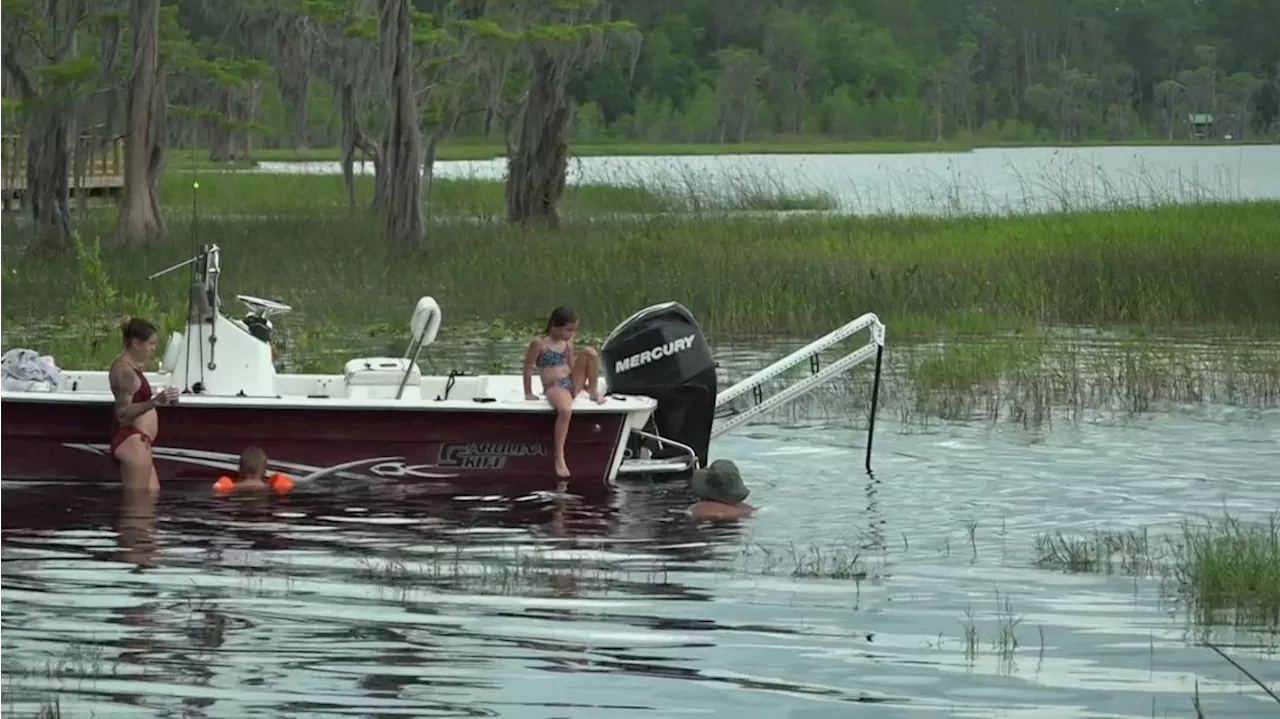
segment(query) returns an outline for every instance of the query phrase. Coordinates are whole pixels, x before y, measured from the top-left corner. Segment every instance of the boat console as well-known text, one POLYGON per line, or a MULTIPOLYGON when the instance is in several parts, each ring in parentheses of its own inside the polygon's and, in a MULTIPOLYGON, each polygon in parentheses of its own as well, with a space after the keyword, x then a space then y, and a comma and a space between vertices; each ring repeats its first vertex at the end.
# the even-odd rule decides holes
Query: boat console
MULTIPOLYGON (((191 394, 251 397, 274 397, 282 394, 272 352, 276 329, 271 319, 291 312, 293 307, 278 301, 241 294, 236 298, 248 308, 243 320, 223 314, 218 291, 220 272, 220 247, 206 244, 196 256, 149 276, 151 280, 189 266, 193 267, 187 325, 170 336, 161 358, 162 371, 170 374, 169 383, 191 394)), ((441 324, 441 309, 430 296, 419 299, 410 321, 412 340, 404 357, 361 357, 347 362, 342 375, 346 391, 341 395, 349 398, 400 399, 405 397, 420 398, 421 372, 417 360, 422 350, 435 341, 441 324)))

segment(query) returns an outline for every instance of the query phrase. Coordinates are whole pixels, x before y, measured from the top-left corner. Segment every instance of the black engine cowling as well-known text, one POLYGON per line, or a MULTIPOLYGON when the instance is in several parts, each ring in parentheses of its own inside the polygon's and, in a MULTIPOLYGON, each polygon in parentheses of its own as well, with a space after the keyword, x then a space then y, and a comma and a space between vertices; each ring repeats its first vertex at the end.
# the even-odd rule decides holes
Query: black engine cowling
MULTIPOLYGON (((613 330, 601 348, 601 364, 609 393, 632 394, 653 397, 659 403, 649 428, 656 434, 688 445, 697 453, 700 467, 706 465, 717 392, 716 366, 705 338, 690 311, 677 302, 667 302, 642 309, 613 330)), ((686 454, 679 448, 647 441, 629 443, 633 454, 643 445, 650 449, 653 457, 674 457, 686 454)))

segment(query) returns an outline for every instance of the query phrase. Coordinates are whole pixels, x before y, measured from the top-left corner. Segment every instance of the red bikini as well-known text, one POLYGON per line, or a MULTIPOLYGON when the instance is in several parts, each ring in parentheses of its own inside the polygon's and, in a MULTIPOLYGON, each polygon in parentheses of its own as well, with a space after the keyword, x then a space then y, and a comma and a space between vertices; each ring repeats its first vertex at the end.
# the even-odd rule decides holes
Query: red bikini
MULTIPOLYGON (((140 436, 145 444, 150 448, 152 438, 134 425, 120 425, 118 420, 112 420, 112 435, 110 445, 111 456, 115 459, 115 453, 119 446, 130 437, 134 435, 140 436)), ((151 385, 141 370, 133 366, 134 372, 139 376, 140 385, 133 395, 130 403, 138 403, 146 401, 152 398, 153 392, 151 385)))

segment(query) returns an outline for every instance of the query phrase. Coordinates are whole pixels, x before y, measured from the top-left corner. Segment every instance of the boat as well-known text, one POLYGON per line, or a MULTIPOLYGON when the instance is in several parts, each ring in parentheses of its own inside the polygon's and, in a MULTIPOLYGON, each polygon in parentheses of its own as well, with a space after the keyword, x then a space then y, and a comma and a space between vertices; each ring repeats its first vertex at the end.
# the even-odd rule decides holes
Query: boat
MULTIPOLYGON (((213 244, 201 246, 193 257, 151 275, 150 280, 190 266, 191 284, 186 325, 167 339, 158 371, 145 373, 153 388, 177 387, 183 390, 178 404, 161 408, 160 434, 152 452, 162 481, 209 481, 236 469, 243 448, 255 444, 267 452, 271 470, 301 481, 326 476, 456 484, 482 480, 555 482, 551 444, 555 414, 548 402, 526 400, 520 374, 475 374, 454 370, 443 376, 424 376, 418 363, 421 352, 437 340, 443 313, 430 295, 419 299, 410 318, 410 338, 405 356, 354 357, 340 374, 287 373, 278 368, 274 357, 275 321, 293 309, 285 303, 247 295, 236 295, 247 309, 242 319, 224 312, 220 299, 221 249, 213 244)), ((611 484, 626 476, 683 476, 708 462, 709 444, 720 436, 875 357, 876 365, 867 447, 867 469, 886 327, 870 312, 723 391, 718 391, 717 364, 692 312, 674 300, 645 307, 619 324, 599 347, 604 403, 576 399, 566 446, 573 484, 611 484), (871 333, 867 344, 819 371, 817 353, 863 330, 871 333), (805 359, 811 361, 812 374, 766 399, 762 386, 805 359)), ((118 469, 108 449, 112 402, 106 370, 61 369, 60 381, 48 391, 0 391, 3 414, 0 476, 6 481, 118 482, 118 469)))

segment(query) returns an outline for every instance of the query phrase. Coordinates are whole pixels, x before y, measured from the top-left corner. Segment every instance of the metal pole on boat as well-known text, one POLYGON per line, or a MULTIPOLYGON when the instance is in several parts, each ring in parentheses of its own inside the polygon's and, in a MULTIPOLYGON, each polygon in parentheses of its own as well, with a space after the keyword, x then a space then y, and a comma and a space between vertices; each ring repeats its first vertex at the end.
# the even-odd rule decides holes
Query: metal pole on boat
POLYGON ((884 347, 882 343, 877 347, 871 403, 869 418, 869 424, 866 445, 865 468, 868 473, 872 472, 871 463, 872 444, 878 401, 878 395, 881 379, 882 357, 884 347))

